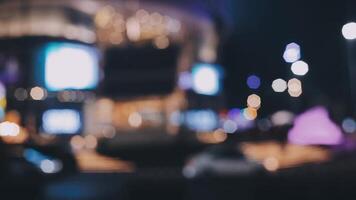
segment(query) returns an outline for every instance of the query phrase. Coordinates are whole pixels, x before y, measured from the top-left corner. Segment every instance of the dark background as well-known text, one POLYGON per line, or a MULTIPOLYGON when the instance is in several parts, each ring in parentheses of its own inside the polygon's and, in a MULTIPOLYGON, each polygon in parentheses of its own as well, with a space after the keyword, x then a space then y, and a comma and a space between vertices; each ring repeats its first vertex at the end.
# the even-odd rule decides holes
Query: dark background
POLYGON ((228 19, 226 25, 231 32, 223 35, 223 40, 220 50, 220 60, 227 71, 225 85, 228 107, 240 107, 245 105, 246 97, 253 92, 249 90, 245 82, 248 75, 255 74, 262 78, 262 86, 256 93, 262 96, 262 115, 281 109, 291 109, 296 112, 300 112, 305 109, 317 104, 326 105, 337 120, 346 115, 352 115, 354 111, 351 93, 348 60, 348 54, 352 56, 355 52, 348 52, 348 46, 354 46, 354 41, 346 41, 341 34, 342 27, 345 23, 355 20, 355 14, 351 14, 356 8, 355 3, 351 1, 332 1, 306 0, 290 1, 276 0, 272 1, 246 0, 224 2, 230 5, 228 19), (285 63, 282 57, 285 46, 292 41, 301 45, 302 59, 309 64, 309 73, 304 77, 299 77, 303 84, 303 95, 299 98, 291 98, 287 93, 279 94, 273 92, 271 86, 272 81, 277 78, 288 80, 294 77, 290 70, 290 64, 285 63))
POLYGON ((219 54, 219 61, 225 68, 225 93, 228 107, 244 107, 248 95, 254 92, 262 96, 263 105, 260 113, 264 115, 280 109, 290 109, 296 112, 300 112, 312 106, 321 104, 327 106, 337 120, 343 117, 355 115, 355 101, 351 97, 351 80, 356 79, 356 75, 350 74, 350 63, 354 62, 355 42, 345 40, 341 33, 342 26, 346 23, 356 20, 356 2, 351 0, 271 0, 267 1, 257 0, 171 0, 167 1, 159 0, 152 0, 156 2, 174 5, 197 14, 210 17, 216 22, 217 29, 221 37, 221 42, 219 54), (281 78, 288 80, 293 77, 290 68, 290 64, 285 63, 282 57, 285 46, 293 41, 301 45, 302 59, 309 64, 309 73, 304 77, 300 77, 303 84, 303 95, 299 98, 291 98, 287 93, 277 94, 272 91, 271 84, 274 79, 281 78), (262 78, 262 84, 260 89, 256 91, 250 91, 245 83, 249 74, 256 74, 262 78))

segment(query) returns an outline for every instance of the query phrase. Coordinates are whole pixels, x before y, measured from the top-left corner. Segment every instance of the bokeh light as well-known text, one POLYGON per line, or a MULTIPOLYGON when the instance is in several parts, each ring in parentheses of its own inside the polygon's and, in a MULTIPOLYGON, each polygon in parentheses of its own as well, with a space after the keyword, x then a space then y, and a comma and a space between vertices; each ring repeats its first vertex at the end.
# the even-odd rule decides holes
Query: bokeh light
POLYGON ((309 67, 307 63, 303 61, 298 61, 294 62, 291 66, 291 70, 294 74, 299 76, 303 76, 308 73, 309 69, 309 67))
POLYGON ((154 44, 156 48, 160 49, 164 49, 168 47, 170 43, 168 37, 164 36, 160 36, 154 39, 154 44))
POLYGON ((348 40, 352 40, 356 39, 356 24, 355 22, 351 22, 346 24, 342 27, 342 34, 344 38, 348 40))
POLYGON ((219 92, 220 86, 220 81, 219 72, 214 65, 206 64, 199 64, 194 66, 192 71, 193 83, 193 88, 195 92, 200 94, 207 95, 215 95, 219 92))
POLYGON ((280 93, 285 91, 287 88, 287 82, 284 80, 279 78, 279 79, 274 80, 272 83, 272 89, 276 92, 280 93))
POLYGON ((85 145, 86 148, 89 149, 95 149, 97 146, 97 138, 95 136, 91 135, 88 135, 84 137, 85 145))
POLYGON ((299 97, 302 93, 302 85, 301 81, 295 78, 288 80, 288 92, 291 97, 299 97))
POLYGON ((6 121, 1 123, 0 124, 0 136, 12 136, 14 137, 20 134, 20 126, 17 124, 12 122, 6 121))
POLYGON ((82 126, 82 124, 80 114, 77 110, 69 109, 50 109, 45 111, 42 117, 42 126, 44 131, 49 134, 74 134, 78 132, 82 126))
POLYGON ((343 120, 342 125, 342 129, 343 127, 344 132, 349 133, 355 133, 356 129, 356 123, 354 119, 352 118, 347 118, 343 120))
POLYGON ((293 124, 294 116, 294 114, 292 112, 284 110, 282 110, 274 113, 271 117, 271 121, 274 126, 280 126, 289 125, 293 124))
POLYGON ((0 107, 0 119, 1 121, 4 120, 5 114, 5 109, 0 107))
POLYGON ((142 118, 141 114, 137 112, 134 112, 130 114, 128 120, 129 125, 136 128, 141 126, 142 124, 142 118))
MULTIPOLYGON (((249 119, 246 118, 244 113, 245 111, 245 109, 234 108, 230 110, 229 110, 227 114, 227 119, 234 121, 236 123, 238 130, 236 131, 243 131, 251 128, 254 126, 254 122, 249 119)), ((251 116, 247 118, 254 118, 253 116, 251 117, 251 116)), ((254 113, 251 114, 254 115, 254 113)))
POLYGON ((55 160, 45 159, 40 162, 40 169, 45 173, 52 174, 50 173, 55 173, 59 172, 62 168, 62 164, 59 160, 55 160))
POLYGON ((261 100, 260 96, 259 96, 255 94, 251 94, 253 95, 249 95, 247 99, 247 106, 255 109, 259 109, 261 105, 261 100))
POLYGON ((181 26, 182 26, 180 21, 176 19, 173 19, 169 17, 165 18, 167 19, 166 22, 167 20, 166 26, 169 32, 173 33, 177 33, 181 30, 181 26))
POLYGON ((272 172, 278 170, 279 166, 279 162, 277 158, 273 157, 267 157, 267 158, 263 160, 263 165, 265 168, 267 170, 272 172))
POLYGON ((42 100, 46 98, 46 92, 43 88, 36 86, 37 87, 33 87, 30 91, 30 95, 33 100, 42 100))
POLYGON ((247 84, 250 89, 258 89, 260 87, 261 83, 261 81, 259 77, 255 75, 250 75, 247 79, 247 84))
POLYGON ((246 107, 243 111, 243 116, 248 120, 255 120, 257 117, 257 109, 249 107, 247 109, 246 107))
POLYGON ((124 39, 124 38, 122 34, 123 33, 117 32, 112 32, 109 37, 109 39, 111 43, 111 44, 118 45, 122 43, 124 39))
POLYGON ((128 19, 127 19, 126 23, 126 27, 127 35, 128 39, 132 41, 138 41, 140 39, 141 29, 139 21, 136 18, 132 17, 128 19))
POLYGON ((226 120, 223 124, 223 128, 226 133, 231 133, 229 134, 236 132, 238 128, 237 123, 235 121, 231 120, 226 120))
POLYGON ((228 119, 232 120, 237 121, 239 116, 241 115, 241 110, 237 108, 234 108, 228 111, 228 119))
POLYGON ((298 44, 294 43, 291 43, 287 45, 283 55, 284 60, 288 63, 292 63, 298 61, 300 59, 301 55, 300 50, 300 46, 298 44))
POLYGON ((218 124, 218 117, 216 113, 212 110, 190 110, 186 112, 185 117, 184 119, 187 126, 189 128, 192 130, 200 132, 207 132, 212 131, 217 128, 218 124))
POLYGON ((5 86, 1 81, 0 84, 0 99, 7 97, 6 96, 6 90, 5 86))
POLYGON ((93 89, 97 84, 99 80, 98 54, 94 48, 83 45, 78 44, 66 43, 51 43, 46 47, 45 68, 44 70, 45 74, 45 84, 46 88, 50 91, 58 91, 68 89, 93 89))
MULTIPOLYGON (((0 109, 3 111, 5 111, 7 104, 6 92, 6 88, 4 84, 1 81, 0 84, 0 109)), ((0 117, 1 119, 1 114, 0 117)))
POLYGON ((175 110, 177 111, 174 111, 170 114, 169 119, 169 123, 174 126, 178 126, 182 125, 184 119, 182 118, 184 117, 180 111, 179 110, 175 110))
POLYGON ((16 100, 21 101, 23 101, 27 99, 28 98, 28 94, 26 89, 22 88, 17 88, 14 93, 14 98, 15 96, 16 100))
POLYGON ((214 47, 206 46, 202 47, 199 51, 199 55, 198 53, 199 59, 203 62, 212 63, 216 61, 217 55, 217 53, 214 47))
POLYGON ((106 125, 108 126, 104 126, 101 131, 102 135, 106 138, 109 138, 110 139, 115 137, 116 133, 116 129, 115 127, 111 125, 106 125))
POLYGON ((193 84, 192 74, 189 72, 184 71, 186 72, 182 72, 179 74, 178 81, 178 85, 181 89, 186 90, 191 89, 193 85, 193 84))
POLYGON ((302 92, 302 88, 301 90, 295 91, 296 92, 288 90, 289 95, 292 97, 297 97, 301 96, 302 92))
POLYGON ((75 135, 77 136, 73 136, 70 141, 70 142, 72 149, 77 150, 83 149, 85 145, 85 141, 83 137, 79 135, 75 135))
POLYGON ((97 13, 94 20, 97 26, 101 28, 106 28, 109 24, 111 20, 115 13, 115 9, 111 6, 106 6, 102 8, 101 8, 97 13))
POLYGON ((216 130, 212 132, 202 133, 197 133, 196 135, 198 140, 203 143, 211 144, 215 144, 224 142, 227 138, 227 133, 225 133, 223 129, 216 129, 216 130))
POLYGON ((136 13, 136 17, 138 18, 141 23, 145 23, 147 22, 149 17, 149 13, 145 10, 143 9, 139 9, 136 13))
POLYGON ((293 128, 289 130, 288 137, 288 141, 293 144, 304 145, 336 145, 342 143, 344 139, 342 133, 340 129, 329 117, 327 110, 323 107, 316 107, 311 109, 310 109, 295 118, 293 128))

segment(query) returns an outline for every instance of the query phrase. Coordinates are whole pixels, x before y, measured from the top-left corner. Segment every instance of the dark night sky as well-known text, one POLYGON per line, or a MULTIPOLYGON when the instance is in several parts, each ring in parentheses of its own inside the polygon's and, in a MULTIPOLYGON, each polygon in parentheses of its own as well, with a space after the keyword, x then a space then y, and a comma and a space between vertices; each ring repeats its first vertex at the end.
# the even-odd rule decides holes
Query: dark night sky
POLYGON ((225 66, 226 72, 225 88, 228 105, 232 107, 240 107, 245 106, 246 97, 253 92, 248 89, 245 83, 246 77, 250 74, 256 74, 262 77, 262 87, 255 92, 261 95, 263 103, 262 113, 267 113, 281 109, 290 109, 299 112, 313 105, 320 104, 327 105, 335 116, 352 115, 349 77, 348 73, 346 40, 341 36, 341 27, 347 22, 356 19, 349 15, 350 11, 348 1, 321 1, 317 0, 311 1, 306 0, 292 1, 277 0, 273 1, 247 0, 232 1, 233 6, 228 10, 232 13, 234 25, 230 34, 224 38, 221 48, 221 63, 225 66), (289 79, 294 77, 290 71, 290 64, 286 64, 282 57, 285 45, 291 42, 296 42, 301 46, 302 54, 302 59, 308 62, 310 71, 305 77, 301 78, 303 85, 303 94, 301 98, 291 98, 286 94, 277 94, 272 92, 271 85, 272 81, 277 78, 289 79))

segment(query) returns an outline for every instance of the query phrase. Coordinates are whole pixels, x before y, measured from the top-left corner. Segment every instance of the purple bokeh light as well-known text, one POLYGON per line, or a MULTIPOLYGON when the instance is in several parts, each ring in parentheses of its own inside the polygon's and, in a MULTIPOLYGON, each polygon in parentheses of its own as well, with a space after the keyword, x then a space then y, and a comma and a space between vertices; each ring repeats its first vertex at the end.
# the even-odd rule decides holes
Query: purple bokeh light
POLYGON ((233 120, 237 120, 241 112, 241 110, 237 108, 232 108, 234 109, 229 110, 228 115, 228 119, 233 120))
POLYGON ((238 130, 242 131, 245 130, 252 128, 254 125, 254 121, 246 119, 244 115, 243 114, 243 110, 242 110, 238 108, 234 108, 230 110, 229 111, 227 114, 228 119, 234 121, 236 124, 238 128, 238 130))
POLYGON ((181 89, 186 90, 191 89, 193 84, 192 76, 191 73, 187 72, 183 72, 181 73, 180 74, 178 80, 178 85, 181 89))
POLYGON ((289 131, 288 136, 288 141, 291 143, 301 145, 337 145, 342 143, 344 139, 341 129, 333 122, 329 119, 328 113, 326 109, 322 107, 315 107, 303 113, 294 119, 294 127, 289 131))

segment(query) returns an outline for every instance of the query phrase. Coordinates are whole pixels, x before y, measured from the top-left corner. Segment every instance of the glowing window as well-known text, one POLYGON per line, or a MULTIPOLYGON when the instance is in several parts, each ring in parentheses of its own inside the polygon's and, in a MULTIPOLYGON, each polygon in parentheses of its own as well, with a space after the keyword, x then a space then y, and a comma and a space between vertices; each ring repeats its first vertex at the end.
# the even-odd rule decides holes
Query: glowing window
POLYGON ((98 59, 95 50, 89 47, 82 45, 77 44, 59 43, 52 43, 46 48, 45 67, 44 71, 45 75, 45 85, 48 90, 52 91, 56 91, 68 89, 93 89, 97 85, 98 81, 98 59))
POLYGON ((80 118, 80 115, 78 111, 70 109, 53 109, 45 111, 42 117, 42 125, 43 129, 46 133, 53 134, 74 134, 78 132, 82 126, 80 118))
POLYGON ((219 92, 220 86, 220 75, 219 71, 216 66, 208 64, 199 64, 195 66, 194 66, 192 71, 193 81, 193 88, 196 93, 206 95, 215 95, 219 92))

